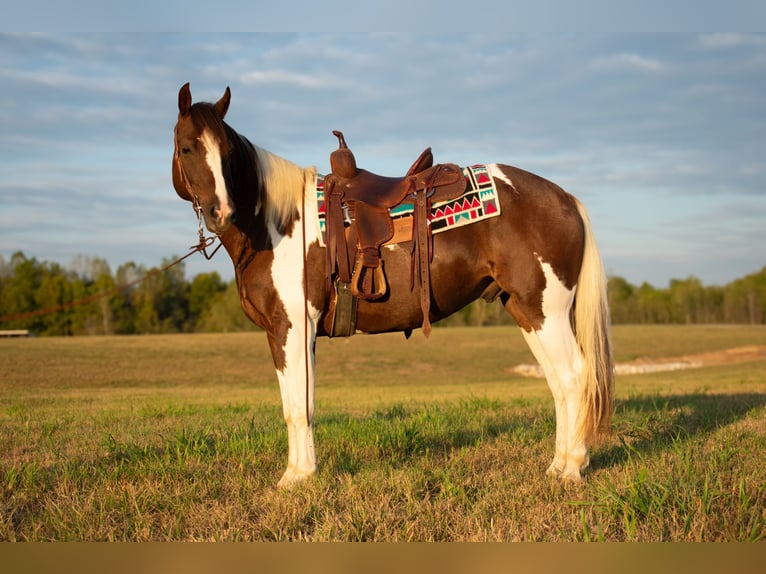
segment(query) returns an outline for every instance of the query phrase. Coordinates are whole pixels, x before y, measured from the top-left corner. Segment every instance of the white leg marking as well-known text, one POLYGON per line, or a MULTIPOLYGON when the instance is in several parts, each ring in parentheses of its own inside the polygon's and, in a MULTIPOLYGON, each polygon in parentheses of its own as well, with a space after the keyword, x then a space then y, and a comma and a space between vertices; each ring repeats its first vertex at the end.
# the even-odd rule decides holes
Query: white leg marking
POLYGON ((537 331, 521 331, 530 349, 542 368, 554 401, 556 426, 554 458, 546 473, 552 476, 560 476, 565 464, 567 447, 566 442, 567 414, 565 398, 559 384, 559 380, 554 367, 548 358, 537 331))
MULTIPOLYGON (((287 468, 278 486, 289 486, 316 473, 316 461, 312 426, 306 417, 313 418, 315 377, 314 344, 320 311, 308 303, 308 322, 305 321, 303 278, 303 268, 304 262, 302 228, 300 223, 294 226, 292 236, 282 236, 273 224, 269 222, 268 230, 274 245, 274 259, 272 265, 272 278, 280 299, 284 305, 290 325, 285 346, 285 368, 277 372, 282 399, 284 417, 287 425, 289 449, 287 468), (308 384, 308 406, 306 403, 308 384)), ((310 211, 307 215, 307 248, 315 239, 316 231, 310 211)))
POLYGON ((218 199, 220 208, 220 220, 223 221, 228 218, 233 211, 233 207, 230 201, 222 168, 222 159, 220 153, 219 143, 209 130, 205 129, 200 137, 200 140, 204 147, 206 152, 205 156, 206 162, 213 175, 215 184, 215 194, 218 199))
POLYGON ((555 401, 556 409, 556 450, 553 462, 548 472, 566 479, 580 480, 580 471, 588 465, 587 449, 583 438, 578 436, 578 429, 583 415, 580 411, 583 383, 581 375, 584 360, 571 327, 570 312, 576 289, 568 289, 558 278, 549 264, 540 260, 541 266, 546 278, 546 287, 543 293, 542 309, 545 319, 540 329, 526 336, 528 341, 536 339, 530 346, 535 353, 535 345, 538 349, 536 355, 544 370, 555 401))

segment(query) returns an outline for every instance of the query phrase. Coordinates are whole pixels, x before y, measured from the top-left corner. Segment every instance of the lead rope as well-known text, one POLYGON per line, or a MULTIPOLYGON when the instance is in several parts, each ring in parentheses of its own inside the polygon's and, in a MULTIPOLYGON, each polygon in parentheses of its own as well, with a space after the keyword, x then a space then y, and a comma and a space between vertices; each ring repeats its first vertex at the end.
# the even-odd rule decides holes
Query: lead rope
POLYGON ((67 310, 82 305, 92 303, 103 298, 109 297, 131 288, 141 283, 149 278, 163 273, 198 252, 202 254, 209 260, 217 251, 220 247, 220 243, 209 256, 206 250, 215 240, 214 236, 206 238, 201 237, 198 245, 190 247, 188 253, 161 268, 151 270, 138 279, 92 295, 66 303, 47 308, 24 312, 6 316, 0 316, 0 323, 25 319, 67 310))
POLYGON ((306 211, 305 180, 304 183, 304 190, 301 216, 302 224, 303 271, 304 316, 304 332, 305 354, 305 388, 306 414, 307 426, 311 427, 311 422, 309 402, 310 388, 310 373, 309 368, 310 354, 309 350, 308 313, 308 273, 307 269, 308 261, 308 255, 306 249, 307 244, 306 235, 306 211))

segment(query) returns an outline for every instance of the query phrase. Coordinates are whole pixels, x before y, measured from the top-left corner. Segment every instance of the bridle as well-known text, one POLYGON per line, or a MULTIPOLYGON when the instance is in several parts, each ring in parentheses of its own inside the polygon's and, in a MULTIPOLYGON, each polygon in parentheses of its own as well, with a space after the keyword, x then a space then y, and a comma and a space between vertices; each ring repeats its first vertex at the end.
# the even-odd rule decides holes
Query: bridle
POLYGON ((206 249, 212 246, 220 237, 217 233, 213 236, 205 237, 203 211, 201 203, 188 178, 185 171, 180 157, 181 153, 179 148, 176 128, 174 131, 174 160, 179 174, 188 196, 190 197, 198 222, 198 244, 191 247, 197 249, 208 261, 212 258, 220 248, 222 244, 221 241, 209 255, 206 249))

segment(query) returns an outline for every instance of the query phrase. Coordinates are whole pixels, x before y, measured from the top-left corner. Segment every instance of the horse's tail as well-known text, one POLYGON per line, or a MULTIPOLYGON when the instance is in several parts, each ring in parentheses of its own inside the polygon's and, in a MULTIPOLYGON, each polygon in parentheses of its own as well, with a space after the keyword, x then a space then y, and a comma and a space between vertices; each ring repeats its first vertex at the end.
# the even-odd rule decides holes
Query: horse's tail
POLYGON ((582 378, 585 388, 582 397, 582 425, 579 432, 588 443, 601 432, 609 432, 614 405, 613 390, 614 373, 610 334, 610 324, 606 278, 601 257, 596 244, 587 212, 582 203, 575 198, 576 205, 584 226, 585 238, 583 259, 576 290, 574 316, 576 338, 584 356, 582 378))

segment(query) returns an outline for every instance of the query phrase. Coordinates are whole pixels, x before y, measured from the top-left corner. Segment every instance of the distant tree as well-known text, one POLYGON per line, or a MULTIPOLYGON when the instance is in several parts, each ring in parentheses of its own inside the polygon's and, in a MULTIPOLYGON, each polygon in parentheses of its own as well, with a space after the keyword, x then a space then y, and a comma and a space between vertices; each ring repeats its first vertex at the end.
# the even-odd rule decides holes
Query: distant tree
MULTIPOLYGON (((0 307, 2 311, 2 316, 11 316, 34 311, 37 307, 36 296, 42 282, 42 266, 35 258, 29 259, 20 251, 13 254, 8 264, 10 275, 3 281, 0 296, 0 307)), ((45 324, 42 318, 38 317, 11 320, 4 324, 3 328, 31 329, 37 332, 44 330, 45 324)))
POLYGON ((665 324, 671 322, 671 316, 668 291, 656 289, 645 281, 638 289, 637 294, 637 304, 640 311, 640 323, 654 323, 665 324))
MULTIPOLYGON (((53 309, 67 305, 73 301, 72 292, 72 283, 58 264, 40 266, 40 283, 35 292, 34 305, 29 311, 40 309, 53 309)), ((41 335, 72 335, 72 309, 64 308, 59 311, 41 316, 37 321, 36 332, 41 335)))
POLYGON ((202 273, 195 276, 190 285, 189 294, 188 306, 190 318, 196 329, 199 320, 215 301, 218 295, 226 290, 227 286, 216 271, 210 273, 202 273))
MULTIPOLYGON (((157 290, 154 301, 160 324, 161 332, 172 333, 190 331, 192 326, 189 310, 189 293, 190 287, 185 278, 185 266, 183 262, 157 275, 157 290)), ((164 258, 160 268, 164 268, 176 258, 170 259, 164 258)))
POLYGON ((632 323, 639 322, 639 318, 636 310, 636 288, 623 278, 614 276, 608 279, 607 286, 611 320, 615 324, 632 323))
POLYGON ((700 317, 704 312, 704 289, 698 278, 692 276, 684 280, 679 280, 675 279, 670 281, 670 292, 669 296, 671 320, 675 323, 695 324, 699 322, 700 317))
POLYGON ((748 275, 731 283, 725 291, 724 298, 725 315, 729 321, 753 324, 766 324, 766 266, 759 272, 748 275))
POLYGON ((115 315, 123 301, 119 293, 113 293, 116 284, 108 263, 105 259, 85 257, 80 256, 74 259, 71 270, 75 275, 72 280, 73 292, 73 297, 77 302, 87 298, 94 298, 93 302, 82 305, 78 305, 72 309, 72 326, 73 334, 113 334, 115 330, 114 321, 115 315))
POLYGON ((259 329, 245 315, 241 307, 239 292, 236 282, 232 280, 227 285, 225 290, 216 294, 198 321, 196 330, 204 332, 224 332, 253 331, 259 329))
POLYGON ((115 282, 117 286, 125 287, 115 298, 113 305, 113 331, 118 334, 131 334, 138 333, 136 323, 138 304, 140 298, 138 286, 127 287, 145 275, 145 268, 131 261, 121 265, 117 270, 115 276, 115 282))
POLYGON ((13 271, 8 263, 2 255, 0 255, 0 289, 1 289, 4 281, 12 276, 13 271))
POLYGON ((130 281, 143 277, 147 277, 130 290, 130 306, 132 308, 133 332, 140 334, 161 333, 161 322, 158 312, 161 284, 158 276, 145 268, 134 265, 124 270, 130 273, 130 281))

